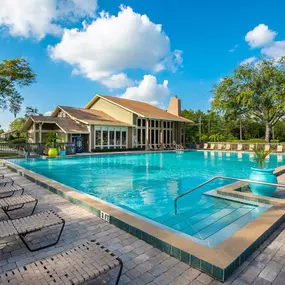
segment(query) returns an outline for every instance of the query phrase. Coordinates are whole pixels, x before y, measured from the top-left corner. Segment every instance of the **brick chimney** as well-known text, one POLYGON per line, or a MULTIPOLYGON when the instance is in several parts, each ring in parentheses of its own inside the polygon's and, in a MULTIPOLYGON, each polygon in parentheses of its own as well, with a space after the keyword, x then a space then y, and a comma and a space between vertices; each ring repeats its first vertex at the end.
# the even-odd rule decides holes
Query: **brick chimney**
POLYGON ((177 116, 181 116, 181 101, 176 95, 172 97, 171 96, 170 101, 168 107, 167 113, 168 112, 177 116))

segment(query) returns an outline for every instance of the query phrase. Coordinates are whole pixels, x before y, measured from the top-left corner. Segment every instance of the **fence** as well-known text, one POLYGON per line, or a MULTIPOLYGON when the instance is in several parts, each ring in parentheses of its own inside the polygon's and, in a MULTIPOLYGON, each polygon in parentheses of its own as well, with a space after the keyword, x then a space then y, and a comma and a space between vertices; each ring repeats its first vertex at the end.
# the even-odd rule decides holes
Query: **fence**
MULTIPOLYGON (((49 147, 49 146, 44 143, 23 143, 19 144, 7 143, 0 143, 0 158, 29 157, 37 157, 43 155, 47 155, 49 147)), ((76 152, 75 144, 73 143, 62 143, 61 145, 60 143, 60 148, 65 150, 66 151, 66 155, 75 154, 76 152)))

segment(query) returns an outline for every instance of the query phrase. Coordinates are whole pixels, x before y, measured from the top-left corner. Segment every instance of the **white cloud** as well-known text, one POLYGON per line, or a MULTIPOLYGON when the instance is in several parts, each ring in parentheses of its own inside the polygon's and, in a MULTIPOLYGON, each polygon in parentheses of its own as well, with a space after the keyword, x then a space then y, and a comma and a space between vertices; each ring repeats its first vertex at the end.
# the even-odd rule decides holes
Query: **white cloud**
POLYGON ((103 84, 108 87, 112 89, 121 88, 128 86, 132 86, 133 85, 133 81, 127 77, 128 76, 124 73, 118 73, 120 74, 116 74, 112 75, 109 77, 102 79, 102 84, 103 84))
POLYGON ((127 99, 130 99, 149 103, 150 104, 160 107, 164 107, 164 102, 170 95, 170 91, 168 87, 168 81, 166 80, 163 81, 163 84, 159 84, 157 83, 157 79, 155 76, 151 75, 145 75, 143 80, 141 81, 137 87, 129 87, 124 94, 120 95, 119 97, 127 99))
POLYGON ((44 116, 52 116, 50 115, 54 112, 52 111, 48 111, 44 113, 44 116))
POLYGON ((275 42, 271 45, 262 49, 261 52, 266 55, 273 58, 278 58, 282 56, 285 56, 285 40, 283 41, 277 41, 275 42))
POLYGON ((237 44, 235 45, 234 46, 234 47, 229 50, 229 52, 233 52, 240 46, 237 44))
POLYGON ((147 16, 136 13, 129 7, 120 6, 121 10, 116 17, 104 12, 100 13, 100 16, 90 24, 84 23, 82 29, 65 29, 61 42, 54 46, 48 46, 49 54, 52 59, 65 61, 74 67, 73 73, 77 74, 81 74, 92 80, 98 81, 110 88, 123 87, 122 85, 129 86, 130 82, 122 71, 129 69, 140 69, 157 72, 165 69, 176 70, 178 66, 182 64, 182 52, 178 50, 171 52, 169 39, 162 29, 161 25, 151 22, 147 16))
POLYGON ((66 21, 74 20, 75 17, 82 17, 86 16, 93 17, 97 6, 97 0, 18 0, 0 0, 0 26, 4 27, 13 36, 19 36, 27 38, 29 37, 33 37, 39 40, 45 37, 46 34, 59 34, 63 31, 58 21, 62 20, 66 21))
POLYGON ((260 24, 252 30, 247 33, 245 37, 245 39, 252 48, 264 47, 272 42, 277 34, 277 32, 270 30, 267 25, 261 24, 260 24))
POLYGON ((248 65, 249 63, 249 65, 256 61, 258 59, 255 57, 251 57, 249 58, 248 58, 244 60, 239 64, 242 65, 248 65))

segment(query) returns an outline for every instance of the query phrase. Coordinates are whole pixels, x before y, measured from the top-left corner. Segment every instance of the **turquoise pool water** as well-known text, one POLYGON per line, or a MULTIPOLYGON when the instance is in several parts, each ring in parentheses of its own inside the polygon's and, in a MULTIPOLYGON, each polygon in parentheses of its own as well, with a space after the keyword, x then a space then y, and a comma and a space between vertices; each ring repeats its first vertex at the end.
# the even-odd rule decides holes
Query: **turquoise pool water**
MULTIPOLYGON (((170 153, 126 154, 87 156, 76 157, 72 158, 46 159, 11 160, 12 162, 25 168, 74 188, 125 209, 155 221, 182 233, 189 235, 198 240, 205 241, 223 231, 226 227, 230 226, 235 229, 226 232, 230 235, 239 228, 266 210, 265 208, 248 205, 205 196, 204 192, 229 183, 225 181, 216 181, 186 196, 179 201, 179 216, 173 216, 174 208, 173 201, 176 196, 216 175, 221 175, 242 178, 248 178, 251 167, 255 166, 254 159, 249 154, 202 151, 189 151, 182 154, 170 153)), ((270 167, 276 167, 285 163, 285 158, 281 155, 270 155, 270 159, 265 163, 270 167)), ((223 239, 215 238, 215 242, 211 242, 211 246, 218 244, 223 239)), ((228 236, 224 233, 219 236, 228 236)))

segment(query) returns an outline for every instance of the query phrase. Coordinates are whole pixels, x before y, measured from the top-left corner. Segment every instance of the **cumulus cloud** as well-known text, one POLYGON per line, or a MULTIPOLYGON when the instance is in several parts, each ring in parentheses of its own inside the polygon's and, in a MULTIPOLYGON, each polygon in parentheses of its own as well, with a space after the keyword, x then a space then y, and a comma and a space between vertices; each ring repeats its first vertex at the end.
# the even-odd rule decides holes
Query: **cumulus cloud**
POLYGON ((61 42, 54 46, 49 46, 48 50, 50 57, 54 60, 59 60, 64 61, 72 65, 74 74, 81 74, 92 80, 100 82, 110 88, 120 88, 124 86, 129 86, 131 82, 123 71, 130 69, 141 69, 154 72, 158 72, 165 69, 169 69, 175 71, 182 63, 182 51, 176 50, 172 52, 170 48, 170 41, 167 35, 163 31, 161 25, 153 23, 147 16, 136 13, 129 7, 120 6, 120 11, 117 16, 102 12, 99 17, 90 24, 84 23, 82 29, 65 29, 61 42))
POLYGON ((102 83, 106 86, 107 86, 111 89, 124 88, 122 87, 131 86, 133 85, 133 81, 127 77, 128 76, 124 73, 118 73, 120 74, 115 74, 108 77, 102 79, 102 83))
POLYGON ((245 39, 252 48, 264 47, 272 42, 277 34, 277 32, 270 30, 267 25, 261 24, 260 24, 252 30, 247 33, 245 37, 245 39))
POLYGON ((285 41, 276 41, 271 45, 262 49, 261 52, 266 55, 270 57, 278 59, 279 57, 284 56, 285 56, 285 41))
POLYGON ((241 65, 246 65, 251 64, 257 60, 257 58, 255 57, 252 57, 248 58, 244 60, 239 64, 241 65))
POLYGON ((44 113, 44 116, 52 116, 50 115, 54 112, 52 111, 48 111, 44 113))
POLYGON ((73 20, 77 17, 83 17, 87 16, 91 17, 95 16, 95 12, 97 5, 97 0, 0 0, 0 26, 4 27, 12 36, 19 36, 27 38, 32 37, 39 40, 45 37, 46 34, 61 34, 62 29, 58 22, 61 20, 73 20))
POLYGON ((156 77, 152 75, 145 75, 143 79, 139 84, 138 86, 130 87, 126 89, 125 93, 119 96, 120 97, 122 98, 135 100, 149 103, 150 104, 160 107, 164 107, 164 102, 170 95, 170 91, 168 87, 168 81, 164 80, 162 84, 159 84, 156 77))

